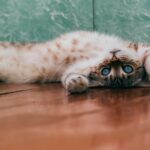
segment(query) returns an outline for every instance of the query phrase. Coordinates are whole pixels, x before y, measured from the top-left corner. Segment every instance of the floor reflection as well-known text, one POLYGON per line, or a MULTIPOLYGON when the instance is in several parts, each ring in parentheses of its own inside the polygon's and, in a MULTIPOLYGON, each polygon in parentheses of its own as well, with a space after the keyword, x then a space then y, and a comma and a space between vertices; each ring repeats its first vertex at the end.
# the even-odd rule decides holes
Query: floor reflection
MULTIPOLYGON (((58 84, 54 84, 52 85, 43 85, 37 86, 31 90, 22 92, 7 94, 0 97, 0 145, 0 149, 7 150, 7 149, 18 150, 34 149, 41 150, 44 145, 44 149, 52 149, 56 150, 60 149, 65 150, 69 149, 76 150, 84 149, 89 150, 129 150, 142 150, 140 149, 149 150, 150 148, 150 88, 144 88, 122 89, 118 90, 114 89, 108 89, 96 88, 90 89, 87 93, 81 94, 70 95, 58 84)), ((8 90, 6 84, 4 88, 1 84, 1 88, 8 90)), ((13 86, 8 85, 9 91, 13 86)), ((15 86, 19 90, 19 86, 15 86)))

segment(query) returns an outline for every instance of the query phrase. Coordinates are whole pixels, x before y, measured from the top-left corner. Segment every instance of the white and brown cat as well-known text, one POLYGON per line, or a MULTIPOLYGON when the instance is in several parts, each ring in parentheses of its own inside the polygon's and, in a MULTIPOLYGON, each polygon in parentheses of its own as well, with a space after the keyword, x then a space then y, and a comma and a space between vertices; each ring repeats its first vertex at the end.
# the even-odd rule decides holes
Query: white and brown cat
POLYGON ((108 35, 100 34, 96 32, 77 31, 72 33, 64 34, 54 40, 44 43, 21 44, 15 43, 4 42, 0 42, 0 80, 4 81, 8 83, 17 83, 54 82, 61 81, 64 87, 70 92, 82 92, 86 91, 89 87, 94 86, 101 86, 117 88, 127 87, 131 87, 140 84, 143 79, 144 73, 150 80, 150 47, 142 44, 134 44, 116 37, 108 35))

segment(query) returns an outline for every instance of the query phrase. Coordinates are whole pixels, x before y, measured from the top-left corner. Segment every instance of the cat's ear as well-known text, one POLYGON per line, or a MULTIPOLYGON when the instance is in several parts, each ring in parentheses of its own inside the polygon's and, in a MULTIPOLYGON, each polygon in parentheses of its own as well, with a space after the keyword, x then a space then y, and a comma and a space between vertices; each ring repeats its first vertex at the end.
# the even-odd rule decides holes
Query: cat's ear
POLYGON ((150 81, 147 79, 143 81, 138 84, 137 83, 137 87, 150 87, 150 81))
POLYGON ((143 58, 143 62, 146 73, 149 80, 150 80, 150 49, 146 51, 145 52, 143 58))
POLYGON ((149 48, 150 46, 150 45, 149 45, 146 43, 132 43, 134 42, 130 43, 127 45, 127 47, 136 51, 140 50, 142 48, 149 48))
POLYGON ((127 47, 136 51, 138 51, 139 47, 138 43, 129 43, 127 47))
POLYGON ((100 87, 104 85, 102 84, 101 83, 101 82, 93 80, 90 80, 89 85, 89 87, 100 87))

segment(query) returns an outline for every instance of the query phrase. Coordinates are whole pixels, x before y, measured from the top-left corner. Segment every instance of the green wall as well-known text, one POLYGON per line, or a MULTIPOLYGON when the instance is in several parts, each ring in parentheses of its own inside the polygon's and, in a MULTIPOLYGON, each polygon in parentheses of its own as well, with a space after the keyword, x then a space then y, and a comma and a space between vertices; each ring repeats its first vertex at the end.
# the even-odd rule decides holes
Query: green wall
POLYGON ((126 39, 131 39, 129 40, 137 41, 150 42, 150 0, 95 0, 95 6, 94 4, 95 10, 95 27, 98 31, 102 32, 107 33, 118 35, 126 39))
POLYGON ((104 33, 107 33, 121 36, 121 37, 135 41, 141 41, 150 42, 150 0, 0 0, 0 41, 45 41, 55 37, 62 33, 75 30, 97 30, 104 33))
POLYGON ((0 40, 7 41, 5 40, 14 41, 44 41, 53 38, 61 33, 68 32, 68 31, 84 29, 87 30, 92 30, 92 22, 93 18, 92 11, 92 0, 0 0, 0 40))

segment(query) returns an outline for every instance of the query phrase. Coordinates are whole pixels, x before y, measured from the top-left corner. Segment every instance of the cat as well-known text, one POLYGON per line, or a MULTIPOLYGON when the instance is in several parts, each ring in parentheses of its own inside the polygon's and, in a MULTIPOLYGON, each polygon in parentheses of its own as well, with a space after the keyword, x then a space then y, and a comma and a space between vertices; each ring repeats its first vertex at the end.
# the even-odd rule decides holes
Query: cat
POLYGON ((150 79, 150 46, 141 43, 137 44, 127 41, 125 41, 118 37, 110 35, 102 34, 97 32, 83 31, 75 31, 77 32, 72 32, 61 35, 55 39, 47 42, 39 43, 27 43, 23 44, 6 42, 0 42, 0 80, 9 83, 33 83, 40 82, 38 83, 53 82, 59 82, 61 81, 66 90, 72 93, 78 93, 85 92, 90 87, 97 86, 101 86, 113 88, 122 88, 132 87, 137 85, 141 83, 145 74, 148 79, 150 79))

